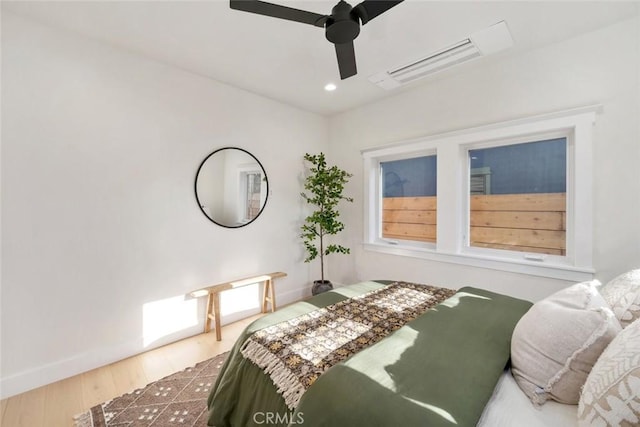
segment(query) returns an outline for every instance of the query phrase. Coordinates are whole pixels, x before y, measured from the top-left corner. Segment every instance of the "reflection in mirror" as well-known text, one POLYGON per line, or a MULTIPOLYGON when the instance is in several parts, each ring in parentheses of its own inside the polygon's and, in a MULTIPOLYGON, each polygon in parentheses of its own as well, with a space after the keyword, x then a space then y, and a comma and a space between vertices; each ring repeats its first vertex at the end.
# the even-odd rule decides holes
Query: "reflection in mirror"
POLYGON ((241 227, 250 223, 257 218, 264 208, 267 199, 268 189, 268 182, 264 169, 259 161, 251 154, 245 150, 233 147, 225 147, 215 151, 205 158, 201 164, 196 175, 195 188, 196 198, 203 213, 212 221, 219 225, 230 228, 241 227))

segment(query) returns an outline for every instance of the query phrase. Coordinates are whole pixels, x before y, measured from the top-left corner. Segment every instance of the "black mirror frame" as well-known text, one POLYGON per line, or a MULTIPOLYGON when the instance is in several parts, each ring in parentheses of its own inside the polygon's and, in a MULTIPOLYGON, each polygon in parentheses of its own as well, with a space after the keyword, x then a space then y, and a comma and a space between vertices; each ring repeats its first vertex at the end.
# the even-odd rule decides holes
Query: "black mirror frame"
POLYGON ((251 153, 243 148, 229 146, 217 149, 205 157, 205 158, 200 164, 197 170, 194 182, 194 191, 197 203, 200 210, 205 217, 216 225, 226 228, 235 229, 244 227, 254 222, 262 213, 267 204, 269 196, 269 181, 264 167, 260 161, 251 153), (258 164, 263 172, 266 185, 266 191, 265 200, 260 210, 253 219, 243 224, 235 226, 227 225, 217 222, 204 211, 198 196, 197 185, 199 173, 203 166, 210 157, 219 152, 228 149, 233 149, 241 151, 252 157, 258 164))

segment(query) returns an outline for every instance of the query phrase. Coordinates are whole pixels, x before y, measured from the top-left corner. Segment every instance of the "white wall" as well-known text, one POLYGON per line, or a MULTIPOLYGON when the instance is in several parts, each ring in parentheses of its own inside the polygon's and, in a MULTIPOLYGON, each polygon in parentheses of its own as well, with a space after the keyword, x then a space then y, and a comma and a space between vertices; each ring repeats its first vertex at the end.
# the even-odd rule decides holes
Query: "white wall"
MULTIPOLYGON (((203 301, 184 300, 185 294, 200 287, 259 273, 284 270, 289 276, 276 282, 277 300, 283 304, 307 296, 316 268, 301 262, 304 253, 297 234, 305 209, 299 194, 304 152, 318 152, 328 147, 328 120, 65 31, 49 28, 4 12, 2 18, 2 293, 1 321, 2 389, 3 397, 117 360, 171 340, 201 332, 203 324, 203 301), (272 192, 262 215, 247 227, 232 230, 216 226, 200 212, 194 194, 194 178, 200 162, 212 151, 223 146, 238 146, 252 152, 264 165, 272 192)), ((255 288, 250 302, 238 310, 258 311, 255 288)), ((223 297, 223 310, 231 299, 223 297)))
MULTIPOLYGON (((605 107, 596 125, 595 268, 602 281, 640 264, 640 182, 636 173, 640 155, 639 23, 637 19, 509 59, 487 62, 482 68, 417 87, 386 100, 333 117, 328 120, 81 37, 27 21, 5 12, 2 17, 2 228, 1 385, 3 397, 101 365, 202 330, 202 302, 184 301, 183 295, 199 286, 281 269, 290 275, 276 283, 278 299, 282 304, 308 294, 310 281, 317 277, 318 265, 305 265, 297 231, 305 212, 300 196, 304 152, 328 151, 328 159, 355 174, 346 190, 356 203, 344 205, 345 232, 341 240, 352 248, 352 256, 329 256, 329 278, 343 283, 380 278, 403 279, 454 287, 475 285, 535 300, 564 285, 561 281, 362 251, 362 149, 415 137, 597 103, 605 107), (273 192, 261 217, 245 228, 233 230, 215 226, 199 210, 193 192, 196 169, 207 154, 223 146, 237 146, 251 151, 264 165, 273 192)), ((248 304, 238 310, 251 311, 256 298, 250 294, 248 304)), ((239 316, 227 311, 226 322, 239 316)))
POLYGON ((432 81, 382 101, 335 116, 330 121, 331 157, 339 160, 339 165, 355 175, 347 190, 357 198, 354 204, 344 206, 347 232, 343 242, 351 247, 353 255, 348 258, 333 258, 330 267, 330 276, 345 283, 363 279, 401 279, 452 287, 477 286, 536 301, 566 285, 564 281, 384 254, 363 250, 362 176, 363 162, 359 150, 418 137, 594 104, 602 104, 604 111, 598 116, 595 131, 594 253, 596 278, 605 281, 626 270, 640 267, 640 181, 637 171, 640 160, 640 22, 636 18, 564 42, 508 58, 488 60, 481 68, 432 81))

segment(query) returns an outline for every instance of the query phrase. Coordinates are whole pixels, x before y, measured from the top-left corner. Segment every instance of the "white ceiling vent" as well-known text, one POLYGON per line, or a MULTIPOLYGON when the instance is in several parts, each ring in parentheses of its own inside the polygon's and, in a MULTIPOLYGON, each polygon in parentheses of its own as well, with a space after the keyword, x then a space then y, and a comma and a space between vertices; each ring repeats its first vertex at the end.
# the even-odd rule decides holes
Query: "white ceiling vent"
POLYGON ((387 90, 395 88, 424 77, 452 67, 458 64, 469 61, 482 56, 486 56, 507 49, 513 45, 513 40, 505 22, 502 21, 494 25, 471 35, 467 38, 453 45, 418 60, 384 72, 373 75, 368 79, 373 83, 387 90))

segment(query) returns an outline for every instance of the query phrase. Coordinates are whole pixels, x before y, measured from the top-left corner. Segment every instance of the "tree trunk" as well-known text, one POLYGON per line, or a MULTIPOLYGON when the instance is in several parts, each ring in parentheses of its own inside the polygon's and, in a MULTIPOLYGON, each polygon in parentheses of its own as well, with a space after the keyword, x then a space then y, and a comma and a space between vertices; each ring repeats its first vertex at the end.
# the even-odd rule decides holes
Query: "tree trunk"
POLYGON ((323 238, 323 231, 321 226, 320 229, 320 252, 321 272, 321 280, 324 284, 324 257, 323 238))

